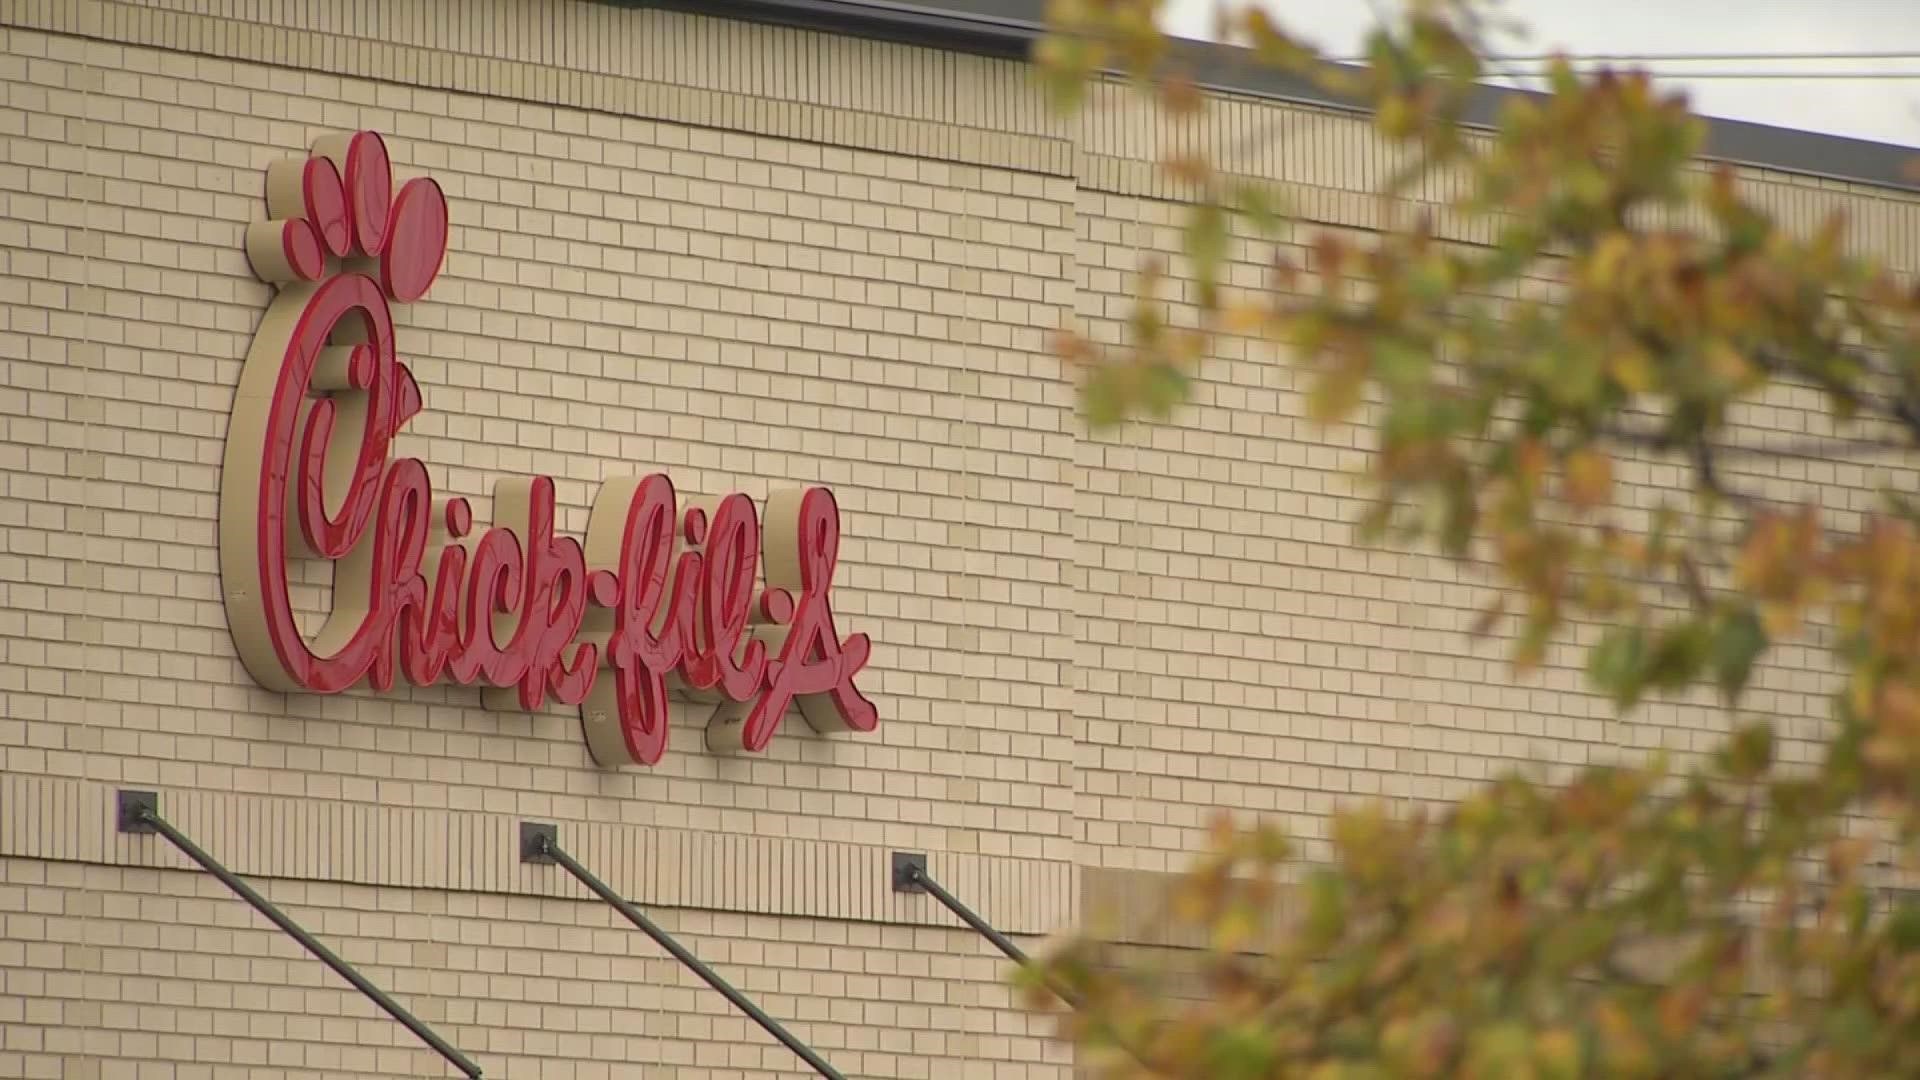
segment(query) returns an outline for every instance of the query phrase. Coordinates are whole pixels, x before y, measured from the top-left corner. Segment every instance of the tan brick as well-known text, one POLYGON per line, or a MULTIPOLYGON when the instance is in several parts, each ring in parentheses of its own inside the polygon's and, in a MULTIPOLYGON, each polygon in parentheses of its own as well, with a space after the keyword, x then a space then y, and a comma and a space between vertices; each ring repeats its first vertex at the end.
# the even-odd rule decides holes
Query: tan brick
MULTIPOLYGON (((799 1064, 653 947, 564 882, 525 874, 507 843, 515 815, 541 815, 588 834, 596 863, 850 1074, 1064 1076, 1072 1062, 1011 1000, 999 957, 920 898, 894 898, 882 879, 888 850, 928 850, 950 886, 1022 933, 1053 930, 1116 876, 1178 869, 1216 808, 1279 816, 1321 859, 1331 810, 1356 796, 1439 801, 1526 759, 1565 768, 1659 747, 1699 754, 1727 722, 1704 698, 1651 706, 1622 721, 1580 688, 1578 651, 1562 646, 1525 682, 1463 632, 1486 595, 1476 568, 1352 547, 1368 434, 1308 426, 1295 374, 1269 348, 1225 341, 1173 422, 1094 438, 1073 417, 1073 383, 1044 336, 1071 311, 1097 340, 1119 341, 1141 255, 1174 250, 1180 216, 1149 164, 1160 152, 1145 114, 1062 138, 1013 64, 568 0, 538 20, 512 4, 429 0, 360 26, 344 7, 265 0, 215 35, 211 0, 147 7, 102 0, 115 16, 93 40, 45 32, 58 4, 16 4, 29 26, 0 29, 0 474, 0 972, 0 1076, 128 1076, 175 1062, 214 1076, 438 1075, 438 1061, 216 884, 150 843, 113 837, 103 807, 116 784, 160 785, 183 823, 500 1075, 591 1077, 662 1066, 692 1077, 800 1075, 799 1064), (571 714, 494 712, 460 688, 326 699, 258 690, 233 659, 215 566, 214 485, 238 368, 269 292, 248 273, 240 238, 262 209, 263 167, 323 132, 361 125, 387 133, 400 175, 435 175, 452 199, 452 251, 431 296, 401 313, 400 343, 427 401, 402 444, 486 520, 496 479, 537 470, 557 477, 564 531, 578 536, 596 484, 635 469, 665 469, 685 491, 832 482, 848 522, 838 591, 843 627, 875 637, 869 684, 887 719, 873 737, 816 737, 795 720, 762 758, 712 755, 682 721, 659 768, 612 775, 589 764, 571 714), (580 109, 566 65, 587 69, 626 116, 580 109), (216 57, 156 47, 191 36, 216 57)), ((1321 152, 1266 155, 1245 168, 1284 183, 1312 218, 1364 235, 1379 156, 1349 115, 1237 100, 1216 111, 1221 133, 1288 107, 1321 152)), ((1839 204, 1856 210, 1853 242, 1912 270, 1920 256, 1920 202, 1751 168, 1744 180, 1797 227, 1839 204)), ((1783 649, 1756 679, 1767 707, 1791 716, 1783 758, 1810 758, 1829 675, 1815 649, 1783 649)), ((1780 496, 1818 485, 1835 512, 1858 513, 1886 472, 1855 463, 1786 462, 1742 479, 1780 496)), ((1785 392, 1742 415, 1757 429, 1821 432, 1818 400, 1785 392)), ((1623 462, 1620 478, 1643 507, 1686 479, 1671 462, 1623 462)), ((1256 285, 1272 245, 1242 236, 1229 280, 1256 285)), ((321 603, 328 578, 302 574, 302 603, 321 603)))

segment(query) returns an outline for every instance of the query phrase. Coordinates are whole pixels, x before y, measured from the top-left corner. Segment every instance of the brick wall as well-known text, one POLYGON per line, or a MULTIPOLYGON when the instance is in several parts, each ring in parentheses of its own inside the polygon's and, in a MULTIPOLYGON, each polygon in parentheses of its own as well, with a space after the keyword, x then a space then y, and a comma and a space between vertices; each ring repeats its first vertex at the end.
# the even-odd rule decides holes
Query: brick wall
MULTIPOLYGON (((851 1075, 1041 1077, 1070 1071, 1041 1021, 1011 1008, 998 956, 928 901, 889 891, 888 852, 927 851, 936 874, 1003 929, 1041 936, 1140 874, 1176 868, 1214 807, 1282 814, 1312 845, 1330 808, 1352 795, 1441 800, 1507 763, 1573 764, 1648 747, 1704 746, 1726 719, 1703 702, 1651 706, 1624 721, 1579 689, 1577 654, 1522 682, 1461 633, 1485 595, 1470 568, 1351 543, 1365 431, 1310 428, 1288 367, 1263 347, 1228 341, 1175 422, 1089 438, 1045 333, 1070 316, 1114 336, 1142 252, 1173 250, 1176 210, 1148 166, 1170 137, 1114 101, 1077 126, 1048 115, 1016 64, 603 4, 429 1, 382 7, 259 0, 0 0, 0 477, 0 988, 0 1075, 79 1077, 444 1075, 440 1062, 155 838, 116 835, 109 802, 118 786, 157 788, 170 817, 501 1077, 799 1076, 799 1063, 552 868, 517 862, 518 820, 556 821, 566 845, 851 1075), (448 265, 427 299, 402 311, 398 343, 426 398, 400 445, 487 522, 496 480, 535 473, 556 478, 563 534, 579 536, 601 481, 656 469, 694 493, 828 483, 844 511, 839 618, 877 643, 864 684, 885 718, 872 736, 818 736, 794 718, 764 755, 714 754, 680 710, 669 755, 654 769, 594 767, 572 711, 495 712, 463 688, 323 697, 262 691, 236 662, 219 597, 214 518, 222 440, 241 362, 270 292, 249 273, 240 238, 262 211, 263 168, 330 132, 380 129, 402 175, 433 175, 452 205, 448 265)), ((1276 115, 1305 136, 1243 167, 1285 184, 1313 218, 1363 230, 1379 155, 1351 116, 1230 100, 1214 140, 1276 115)), ((1797 222, 1843 201, 1868 221, 1857 239, 1911 270, 1920 252, 1920 208, 1903 196, 1753 172, 1748 181, 1797 222)), ((1760 708, 1817 716, 1818 657, 1790 649, 1761 678, 1760 708)), ((1864 466, 1811 462, 1757 481, 1839 487, 1857 504, 1873 477, 1864 466)), ((1758 425, 1804 431, 1811 404, 1788 395, 1753 414, 1758 425)), ((1650 462, 1633 479, 1648 499, 1681 475, 1650 462)), ((1242 277, 1267 254, 1244 240, 1242 277)))
MULTIPOLYGON (((450 1072, 435 1054, 206 875, 42 860, 0 859, 0 1024, 0 1075, 25 1078, 77 1076, 439 1076, 450 1072)), ((594 901, 272 879, 261 884, 263 893, 484 1068, 490 1077, 739 1076, 796 1074, 793 1057, 607 907, 594 901)), ((1067 1059, 1013 1002, 1002 959, 980 954, 966 930, 663 908, 657 921, 849 1076, 1011 1075, 1056 1069, 1067 1059)))
MULTIPOLYGON (((1372 436, 1365 422, 1325 429, 1305 420, 1304 375, 1262 343, 1227 338, 1197 379, 1191 402, 1171 424, 1129 424, 1119 435, 1079 442, 1077 594, 1081 618, 1078 710, 1086 721, 1080 774, 1084 864, 1167 871, 1201 843, 1213 807, 1285 815, 1309 859, 1323 855, 1325 817, 1344 798, 1378 797, 1418 804, 1455 800, 1480 780, 1519 766, 1557 777, 1576 767, 1663 749, 1682 761, 1715 745, 1731 719, 1711 691, 1655 698, 1625 716, 1585 686, 1586 653, 1601 627, 1576 624, 1535 674, 1518 678, 1507 665, 1516 620, 1498 619, 1485 639, 1469 629, 1495 597, 1486 562, 1455 563, 1428 552, 1358 544, 1354 526, 1371 499, 1360 482, 1372 436)), ((1137 197, 1081 194, 1079 314, 1095 338, 1118 342, 1126 304, 1117 269, 1156 254, 1178 262, 1178 207, 1137 197)), ((1721 469, 1731 486, 1765 499, 1816 500, 1838 528, 1857 527, 1881 487, 1920 491, 1920 473, 1896 454, 1831 461, 1734 455, 1721 469)), ((1818 619, 1807 637, 1776 647, 1756 673, 1742 707, 1780 721, 1781 761, 1811 762, 1823 737, 1831 672, 1818 619)), ((1835 434, 1816 393, 1801 388, 1777 388, 1735 417, 1741 444, 1835 434)), ((1661 501, 1682 497, 1692 479, 1683 459, 1642 454, 1618 463, 1623 525, 1645 530, 1661 501)), ((1236 239, 1232 282, 1257 282, 1276 245, 1244 236, 1236 239)), ((1295 265, 1306 264, 1305 240, 1320 225, 1301 224, 1287 245, 1295 265)), ((1193 308, 1174 299, 1169 317, 1191 319, 1193 308)))

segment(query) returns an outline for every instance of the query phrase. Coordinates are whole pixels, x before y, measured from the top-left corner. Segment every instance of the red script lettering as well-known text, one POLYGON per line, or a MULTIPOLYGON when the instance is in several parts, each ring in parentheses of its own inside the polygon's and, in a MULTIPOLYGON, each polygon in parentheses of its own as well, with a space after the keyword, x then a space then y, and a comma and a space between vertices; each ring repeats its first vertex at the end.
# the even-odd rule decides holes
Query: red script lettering
POLYGON ((364 684, 387 691, 401 679, 422 687, 445 679, 482 687, 489 705, 535 710, 552 701, 579 707, 588 747, 602 764, 655 764, 666 750, 670 696, 711 703, 708 745, 764 751, 792 703, 815 730, 873 731, 879 714, 854 681, 873 651, 867 635, 838 636, 831 595, 840 539, 840 509, 827 488, 776 492, 763 519, 743 493, 683 501, 663 474, 609 481, 596 496, 584 542, 556 535, 556 486, 547 476, 501 480, 495 488, 495 525, 477 532, 467 499, 436 497, 422 461, 392 455, 392 441, 422 406, 421 388, 396 353, 392 304, 421 300, 441 270, 450 233, 446 197, 432 179, 411 179, 395 191, 385 142, 373 131, 319 139, 311 156, 268 167, 268 219, 248 228, 250 263, 277 290, 246 359, 234 406, 222 479, 220 552, 225 602, 237 652, 254 679, 273 690, 336 693, 364 684), (305 634, 296 613, 293 559, 321 559, 333 568, 332 605, 316 632, 305 634))

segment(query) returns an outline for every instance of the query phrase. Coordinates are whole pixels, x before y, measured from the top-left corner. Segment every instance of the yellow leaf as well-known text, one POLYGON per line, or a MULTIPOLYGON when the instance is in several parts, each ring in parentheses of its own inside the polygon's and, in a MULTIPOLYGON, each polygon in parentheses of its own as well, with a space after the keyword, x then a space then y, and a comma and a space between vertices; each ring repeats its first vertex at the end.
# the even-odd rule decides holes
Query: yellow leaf
POLYGON ((1591 509, 1607 504, 1611 499, 1613 481, 1610 457, 1591 448, 1581 448, 1569 455, 1565 464, 1565 490, 1568 500, 1577 507, 1591 509))
POLYGON ((1799 605, 1790 603, 1767 603, 1761 605, 1761 621, 1769 637, 1777 639, 1789 636, 1797 629, 1800 621, 1800 612, 1799 605))
POLYGON ((1566 1029, 1555 1029, 1540 1033, 1536 1038, 1534 1049, 1535 1059, 1546 1077, 1571 1079, 1580 1075, 1581 1053, 1580 1041, 1574 1033, 1566 1029))
POLYGON ((1607 362, 1609 372, 1615 381, 1630 393, 1645 393, 1652 388, 1654 381, 1654 372, 1650 358, 1645 352, 1637 349, 1630 349, 1614 354, 1607 362))
POLYGON ((1631 1076, 1643 1074, 1652 1066, 1652 1057, 1646 1041, 1620 1007, 1610 1001, 1603 1001, 1594 1008, 1594 1020, 1601 1036, 1599 1046, 1606 1062, 1614 1075, 1631 1076))
POLYGON ((1202 883, 1189 882, 1176 889, 1171 898, 1171 912, 1176 920, 1186 923, 1197 923, 1205 921, 1211 912, 1214 898, 1202 883))
POLYGON ((1245 948, 1253 938, 1257 928, 1256 915, 1243 904, 1233 904, 1219 915, 1212 928, 1213 947, 1219 952, 1234 952, 1245 948))
POLYGON ((1523 438, 1515 445, 1515 459, 1523 490, 1530 493, 1538 489, 1538 485, 1549 464, 1549 452, 1544 444, 1532 438, 1523 438))
POLYGON ((1240 302, 1227 306, 1222 315, 1222 326, 1227 333, 1238 335, 1253 335, 1261 332, 1267 324, 1270 310, 1260 304, 1249 302, 1240 302))
POLYGON ((1725 342, 1716 342, 1708 349, 1706 358, 1709 371, 1725 381, 1738 384, 1745 381, 1751 376, 1753 369, 1747 360, 1725 342))
POLYGON ((1849 681, 1848 696, 1848 705, 1856 716, 1867 716, 1871 714, 1874 700, 1878 693, 1878 681, 1871 669, 1865 667, 1855 668, 1849 681))
POLYGON ((1310 419, 1318 423, 1333 423, 1343 420, 1361 404, 1365 387, 1365 376, 1363 371, 1347 366, 1326 372, 1314 384, 1309 394, 1307 411, 1310 419))
POLYGON ((1632 241, 1626 233, 1616 231, 1608 234, 1597 243, 1587 266, 1587 278, 1597 287, 1604 289, 1615 283, 1626 260, 1632 250, 1632 241))

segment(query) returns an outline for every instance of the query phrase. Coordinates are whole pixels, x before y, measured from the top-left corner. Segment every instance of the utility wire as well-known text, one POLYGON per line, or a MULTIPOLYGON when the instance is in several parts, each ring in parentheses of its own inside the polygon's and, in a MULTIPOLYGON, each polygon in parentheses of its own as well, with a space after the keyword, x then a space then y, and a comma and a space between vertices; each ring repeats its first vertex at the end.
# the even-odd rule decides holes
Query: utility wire
MULTIPOLYGON (((1589 73, 1596 65, 1641 64, 1715 64, 1737 62, 1920 61, 1920 50, 1890 50, 1884 51, 1826 52, 1760 52, 1632 53, 1628 52, 1487 54, 1480 58, 1488 65, 1521 65, 1519 69, 1489 70, 1489 77, 1538 78, 1551 74, 1548 61, 1563 60, 1578 73, 1589 73)), ((1920 70, 1853 69, 1813 70, 1768 67, 1727 70, 1648 70, 1646 74, 1661 78, 1710 79, 1754 81, 1763 80, 1920 79, 1920 70)), ((1369 58, 1355 56, 1330 59, 1331 63, 1350 65, 1367 63, 1369 58)))
POLYGON ((1484 59, 1497 62, 1545 62, 1563 58, 1574 63, 1634 61, 1709 63, 1737 61, 1912 60, 1920 59, 1920 51, 1902 51, 1771 53, 1704 52, 1700 53, 1636 53, 1614 52, 1580 53, 1487 54, 1484 59))
MULTIPOLYGON (((1838 53, 1610 54, 1536 54, 1490 55, 1480 58, 1489 66, 1485 78, 1547 78, 1553 71, 1543 62, 1558 58, 1566 61, 1575 74, 1593 74, 1598 66, 1643 61, 1661 65, 1678 62, 1779 61, 1896 60, 1920 63, 1920 52, 1838 53)), ((1827 70, 1788 68, 1744 68, 1731 70, 1642 68, 1634 69, 1656 79, 1775 81, 1821 80, 1887 80, 1920 79, 1920 68, 1909 67, 1904 70, 1842 68, 1827 70)), ((1343 66, 1365 65, 1367 58, 1353 57, 1328 61, 1343 66)))
MULTIPOLYGON (((1920 70, 1895 72, 1883 71, 1821 71, 1807 72, 1773 71, 1650 71, 1643 72, 1651 78, 1682 80, 1800 81, 1807 80, 1920 80, 1920 70)), ((1543 69, 1522 71, 1494 70, 1486 72, 1487 78, 1548 78, 1553 72, 1543 69)), ((1582 69, 1575 67, 1575 74, 1593 74, 1593 69, 1582 69)))
MULTIPOLYGON (((1804 81, 1835 80, 1920 80, 1920 67, 1903 70, 1802 70, 1786 69, 1696 70, 1663 70, 1647 68, 1634 68, 1631 72, 1662 80, 1804 81)), ((1482 78, 1547 79, 1553 74, 1552 69, 1544 66, 1490 67, 1483 71, 1482 78)), ((1602 69, 1595 62, 1583 59, 1569 65, 1575 75, 1595 75, 1602 69)), ((1354 60, 1349 66, 1362 64, 1354 60)), ((1920 54, 1913 58, 1920 62, 1920 54)))
MULTIPOLYGON (((1698 52, 1694 53, 1678 52, 1605 52, 1487 53, 1481 58, 1491 62, 1546 62, 1562 58, 1573 63, 1638 61, 1698 63, 1770 61, 1859 60, 1920 60, 1920 50, 1833 52, 1698 52)), ((1368 61, 1366 56, 1327 57, 1329 63, 1362 63, 1368 61)))

